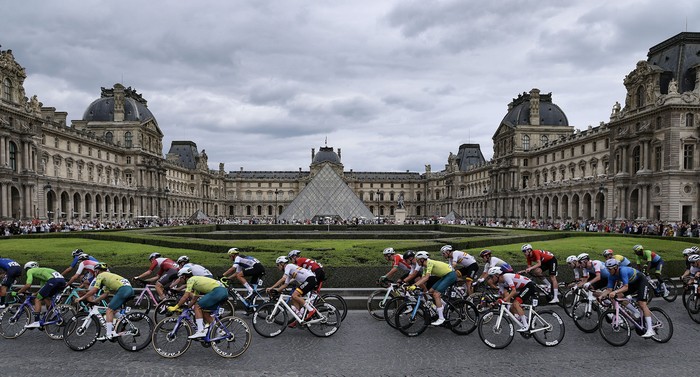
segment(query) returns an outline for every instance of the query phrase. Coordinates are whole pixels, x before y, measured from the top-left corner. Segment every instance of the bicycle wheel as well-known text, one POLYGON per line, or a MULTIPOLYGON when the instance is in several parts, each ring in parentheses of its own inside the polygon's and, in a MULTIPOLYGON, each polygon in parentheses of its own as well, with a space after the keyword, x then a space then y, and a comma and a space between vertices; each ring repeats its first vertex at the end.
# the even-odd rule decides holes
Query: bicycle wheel
POLYGON ((68 345, 68 347, 75 351, 82 351, 87 349, 94 345, 101 331, 101 327, 98 321, 95 317, 89 317, 89 313, 78 313, 69 320, 64 327, 63 341, 68 345))
MULTIPOLYGON (((240 356, 247 350, 251 343, 252 335, 248 326, 243 319, 233 316, 229 316, 219 320, 219 321, 213 325, 212 334, 228 334, 228 338, 212 341, 211 345, 213 350, 220 356, 228 358, 234 358, 240 356)), ((212 335, 215 336, 222 336, 220 335, 212 335)))
POLYGON ((9 306, 0 313, 0 335, 7 339, 13 339, 22 335, 26 330, 25 326, 31 322, 32 316, 29 307, 22 307, 22 303, 16 303, 9 306))
MULTIPOLYGON (((341 317, 341 321, 345 320, 347 313, 347 304, 344 298, 337 294, 323 294, 320 298, 320 302, 329 304, 337 309, 341 317)), ((316 303, 313 304, 316 306, 316 303)))
POLYGON ((148 315, 153 305, 148 294, 142 294, 142 295, 135 297, 127 303, 127 306, 131 306, 132 310, 142 312, 148 315))
POLYGON ((669 278, 661 278, 661 290, 663 299, 668 302, 672 302, 676 300, 677 296, 678 288, 675 282, 669 278))
POLYGON ((628 342, 631 336, 631 329, 629 324, 625 318, 619 315, 615 320, 615 309, 609 309, 601 314, 599 322, 599 332, 605 341, 614 346, 623 346, 628 342))
POLYGON ((235 312, 235 308, 234 303, 229 300, 224 300, 218 307, 218 312, 219 318, 224 318, 229 316, 233 316, 235 312))
POLYGON ((397 297, 390 298, 385 305, 383 311, 384 318, 387 323, 393 328, 397 328, 396 319, 396 311, 401 304, 405 303, 405 298, 401 296, 397 297))
POLYGON ((154 350, 161 356, 167 358, 175 358, 186 352, 189 348, 192 342, 189 338, 193 331, 191 326, 185 319, 178 324, 178 317, 168 317, 156 324, 153 330, 152 337, 152 342, 154 350))
POLYGON ((500 324, 498 324, 499 314, 499 310, 494 310, 482 314, 477 326, 479 335, 482 341, 489 347, 496 349, 502 349, 508 346, 512 341, 514 337, 514 326, 511 319, 505 315, 500 319, 500 324))
POLYGON ((121 347, 128 351, 139 351, 147 346, 151 341, 154 324, 150 317, 145 313, 137 312, 133 312, 126 315, 123 319, 119 321, 116 327, 117 333, 121 334, 117 339, 121 347))
POLYGON ((253 326, 256 332, 262 336, 269 338, 274 337, 282 333, 287 327, 288 316, 286 310, 280 304, 280 307, 276 308, 276 303, 270 302, 260 306, 253 316, 253 326))
POLYGON ((44 324, 44 332, 52 339, 57 340, 61 340, 63 337, 63 328, 70 318, 76 315, 77 313, 74 307, 70 305, 58 305, 46 315, 46 319, 45 322, 49 322, 51 324, 44 324))
POLYGON ((652 337, 653 340, 660 343, 665 343, 669 341, 673 335, 673 326, 671 318, 665 313, 662 309, 654 307, 649 309, 652 315, 652 327, 655 331, 656 335, 652 337))
POLYGON ((688 314, 693 321, 700 324, 700 296, 694 293, 688 293, 684 302, 687 310, 688 314))
POLYGON ((544 346, 551 347, 558 345, 563 340, 565 333, 565 326, 561 317, 556 312, 549 310, 544 310, 537 312, 538 315, 533 316, 531 325, 530 326, 530 332, 537 342, 544 346))
POLYGON ((474 331, 476 328, 479 316, 476 306, 470 302, 461 299, 454 302, 446 303, 445 310, 445 320, 449 323, 451 331, 459 335, 467 335, 474 331))
POLYGON ((385 300, 387 289, 378 289, 370 294, 367 300, 367 309, 370 315, 374 318, 378 320, 384 320, 384 309, 391 296, 385 300))
POLYGON ((317 311, 312 320, 317 318, 320 316, 324 318, 321 322, 308 324, 308 330, 314 335, 320 337, 329 337, 337 332, 342 323, 342 317, 339 310, 331 304, 327 303, 323 303, 316 307, 317 311))
POLYGON ((590 333, 595 332, 598 328, 600 317, 600 307, 595 302, 579 301, 574 307, 572 311, 572 318, 577 328, 585 333, 590 333))
POLYGON ((397 309, 395 313, 395 322, 399 331, 406 336, 413 337, 420 335, 427 328, 431 321, 431 317, 427 308, 422 305, 416 309, 415 304, 403 302, 397 309))
POLYGON ((159 303, 155 308, 153 313, 154 321, 157 323, 166 318, 177 316, 177 313, 173 312, 169 312, 167 309, 168 306, 173 306, 177 304, 177 301, 174 299, 166 299, 159 303))
POLYGON ((578 294, 575 290, 567 290, 562 297, 560 303, 565 312, 569 317, 573 317, 572 313, 574 305, 578 302, 577 298, 578 294))

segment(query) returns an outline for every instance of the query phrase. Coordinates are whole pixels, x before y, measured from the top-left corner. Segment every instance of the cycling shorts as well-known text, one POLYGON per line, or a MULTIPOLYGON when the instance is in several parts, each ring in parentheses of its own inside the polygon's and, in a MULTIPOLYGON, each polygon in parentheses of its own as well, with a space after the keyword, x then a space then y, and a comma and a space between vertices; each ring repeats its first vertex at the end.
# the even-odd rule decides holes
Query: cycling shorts
POLYGON ((118 310, 125 302, 134 297, 134 291, 132 287, 127 285, 124 285, 117 290, 114 295, 113 298, 108 305, 108 309, 109 308, 113 310, 118 310))
POLYGON ((479 269, 478 265, 476 263, 472 263, 471 265, 464 267, 466 266, 459 266, 456 271, 458 272, 458 277, 462 277, 466 279, 475 280, 477 273, 479 269))
POLYGON ((178 270, 174 268, 173 268, 164 272, 162 276, 160 277, 158 281, 161 285, 166 286, 172 282, 177 278, 177 274, 178 270))
POLYGON ((307 279, 296 288, 296 291, 299 291, 301 295, 303 295, 309 292, 315 288, 317 284, 316 282, 316 278, 313 276, 309 276, 307 279))
POLYGON ((542 262, 541 267, 542 271, 549 271, 549 275, 552 276, 557 276, 557 260, 555 256, 548 261, 546 262, 542 262))
POLYGON ((604 277, 601 276, 600 280, 592 284, 591 287, 596 290, 599 290, 607 288, 608 283, 608 279, 604 277))
POLYGON ((664 266, 664 262, 663 260, 659 258, 660 259, 656 262, 651 262, 650 266, 650 270, 649 273, 655 272, 657 274, 661 274, 663 266, 664 266))
POLYGON ((66 280, 63 278, 51 278, 46 282, 44 286, 42 286, 37 295, 37 299, 41 300, 45 298, 50 298, 59 293, 65 288, 66 284, 66 280))
POLYGON ((648 295, 648 287, 649 285, 646 277, 640 274, 637 279, 633 282, 628 284, 628 289, 626 293, 634 298, 638 301, 647 301, 648 295))
POLYGON ((454 284, 457 278, 455 271, 452 271, 442 277, 433 285, 432 289, 441 293, 444 294, 448 287, 454 284))
POLYGON ((13 266, 8 269, 0 285, 10 288, 16 281, 19 276, 20 278, 20 276, 22 272, 22 268, 19 266, 13 266))
POLYGON ((526 303, 532 302, 531 301, 532 297, 535 293, 537 289, 536 285, 534 282, 530 281, 525 285, 521 291, 517 293, 515 298, 521 303, 525 302, 526 303))
POLYGON ((243 276, 248 277, 252 277, 251 280, 252 284, 257 283, 257 282, 260 277, 265 274, 265 270, 264 266, 260 263, 256 263, 251 266, 246 268, 241 272, 243 272, 243 276))
POLYGON ((223 287, 216 287, 208 293, 203 296, 199 299, 197 303, 202 309, 211 311, 215 309, 222 303, 227 300, 228 296, 228 290, 223 287))

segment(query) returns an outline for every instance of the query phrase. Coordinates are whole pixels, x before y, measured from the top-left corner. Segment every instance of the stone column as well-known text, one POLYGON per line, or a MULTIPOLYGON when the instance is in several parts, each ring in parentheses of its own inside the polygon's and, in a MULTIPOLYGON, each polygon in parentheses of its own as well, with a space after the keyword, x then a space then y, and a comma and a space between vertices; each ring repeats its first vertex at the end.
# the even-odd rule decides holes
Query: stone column
POLYGON ((0 136, 0 167, 5 166, 7 159, 6 161, 7 146, 6 141, 6 137, 2 136, 0 136))

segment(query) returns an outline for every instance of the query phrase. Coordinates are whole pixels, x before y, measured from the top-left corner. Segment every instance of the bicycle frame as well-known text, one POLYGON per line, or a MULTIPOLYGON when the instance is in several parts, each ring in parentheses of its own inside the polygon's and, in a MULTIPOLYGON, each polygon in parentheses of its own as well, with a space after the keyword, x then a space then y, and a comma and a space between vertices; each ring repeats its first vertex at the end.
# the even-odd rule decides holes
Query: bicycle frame
POLYGON ((155 290, 155 285, 151 284, 144 284, 144 287, 141 293, 138 297, 138 298, 134 300, 135 305, 138 305, 141 301, 143 299, 150 299, 156 307, 159 303, 152 291, 154 288, 155 290))
MULTIPOLYGON (((278 312, 278 310, 285 310, 301 325, 308 325, 321 322, 326 318, 317 311, 321 318, 312 319, 308 321, 299 317, 291 307, 289 306, 288 301, 291 300, 291 295, 287 294, 280 294, 271 315, 273 318, 278 312)), ((305 318, 306 314, 306 310, 304 307, 303 315, 305 318)), ((312 304, 308 301, 307 301, 310 305, 312 304)))
MULTIPOLYGON (((107 306, 97 305, 93 305, 90 309, 87 316, 83 319, 83 323, 78 327, 83 329, 87 327, 91 321, 92 317, 96 317, 102 329, 106 329, 106 320, 103 314, 107 311, 107 306)), ((114 327, 115 331, 119 326, 119 325, 124 319, 126 315, 130 310, 132 308, 127 307, 119 310, 116 315, 117 321, 114 327)), ((131 334, 131 330, 127 330, 116 335, 119 336, 131 334)))
MULTIPOLYGON (((85 289, 78 287, 66 287, 60 295, 67 294, 66 301, 65 299, 64 304, 68 305, 72 305, 75 299, 80 298, 79 291, 86 291, 85 289)), ((90 311, 90 307, 85 302, 81 301, 79 304, 81 310, 88 312, 90 311)), ((101 303, 103 306, 107 306, 107 302, 103 299, 101 303)), ((98 296, 102 294, 102 290, 99 290, 96 295, 98 296)))
MULTIPOLYGON (((520 304, 527 313, 529 328, 527 333, 532 334, 538 332, 545 331, 549 331, 552 329, 552 325, 546 321, 533 309, 533 305, 525 304, 520 304), (547 327, 532 329, 533 318, 537 318, 544 323, 547 323, 547 327)), ((523 327, 522 323, 510 310, 512 303, 505 303, 505 302, 500 305, 499 314, 498 319, 497 317, 496 327, 500 329, 501 322, 504 314, 508 316, 512 320, 520 326, 523 327)))
MULTIPOLYGON (((60 295, 54 295, 51 300, 51 305, 48 307, 46 312, 40 318, 39 322, 41 326, 56 324, 62 321, 62 317, 60 311, 56 310, 57 306, 57 300, 60 295), (46 320, 53 311, 57 315, 57 319, 49 321, 46 320)), ((32 300, 37 298, 34 296, 28 295, 15 314, 11 319, 16 320, 24 312, 24 308, 28 308, 32 316, 36 314, 32 300)))
MULTIPOLYGON (((620 302, 629 301, 634 301, 630 298, 615 298, 612 302, 615 312, 612 320, 614 325, 618 325, 619 327, 620 317, 625 318, 628 322, 633 324, 637 330, 646 330, 646 325, 644 321, 644 317, 640 308, 640 317, 636 318, 633 314, 631 314, 629 309, 620 304, 620 302)), ((656 320, 657 324, 651 326, 655 328, 659 326, 658 321, 656 320)), ((651 313, 653 319, 657 319, 653 313, 651 313)))
MULTIPOLYGON (((201 342, 208 343, 214 342, 220 340, 227 339, 232 336, 229 330, 226 326, 218 326, 219 330, 224 330, 225 334, 220 336, 212 337, 212 329, 215 327, 214 324, 221 324, 219 315, 218 314, 219 310, 212 310, 212 323, 210 323, 205 337, 191 340, 196 340, 201 342)), ((187 322, 192 327, 196 327, 194 316, 194 310, 188 307, 184 309, 178 317, 175 325, 169 334, 171 336, 175 335, 183 322, 187 322)))

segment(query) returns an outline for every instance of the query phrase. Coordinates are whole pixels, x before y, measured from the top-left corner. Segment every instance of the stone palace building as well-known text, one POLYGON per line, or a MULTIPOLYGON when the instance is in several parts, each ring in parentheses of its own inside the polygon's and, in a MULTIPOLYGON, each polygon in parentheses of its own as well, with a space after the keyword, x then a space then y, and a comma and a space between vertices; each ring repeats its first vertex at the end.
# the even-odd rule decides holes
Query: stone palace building
POLYGON ((81 119, 67 122, 67 113, 43 105, 35 95, 28 99, 22 86, 27 75, 10 50, 0 51, 0 220, 89 220, 114 221, 156 217, 187 218, 199 212, 213 218, 258 219, 296 221, 331 217, 336 219, 369 218, 394 219, 397 210, 405 210, 408 220, 452 216, 470 219, 522 220, 638 220, 689 221, 700 217, 698 149, 700 113, 700 33, 683 32, 649 49, 647 60, 639 61, 623 81, 627 92, 624 104, 614 103, 609 121, 580 131, 570 125, 564 111, 553 102, 553 94, 534 89, 514 97, 493 135, 493 158, 486 162, 478 144, 464 144, 448 156, 444 169, 434 172, 428 164, 423 172, 345 172, 340 149, 324 146, 311 150, 309 171, 226 171, 222 163, 217 170, 209 169, 207 154, 192 141, 174 141, 164 156, 162 143, 164 134, 142 95, 120 84, 101 90, 100 97, 88 105, 81 119))

